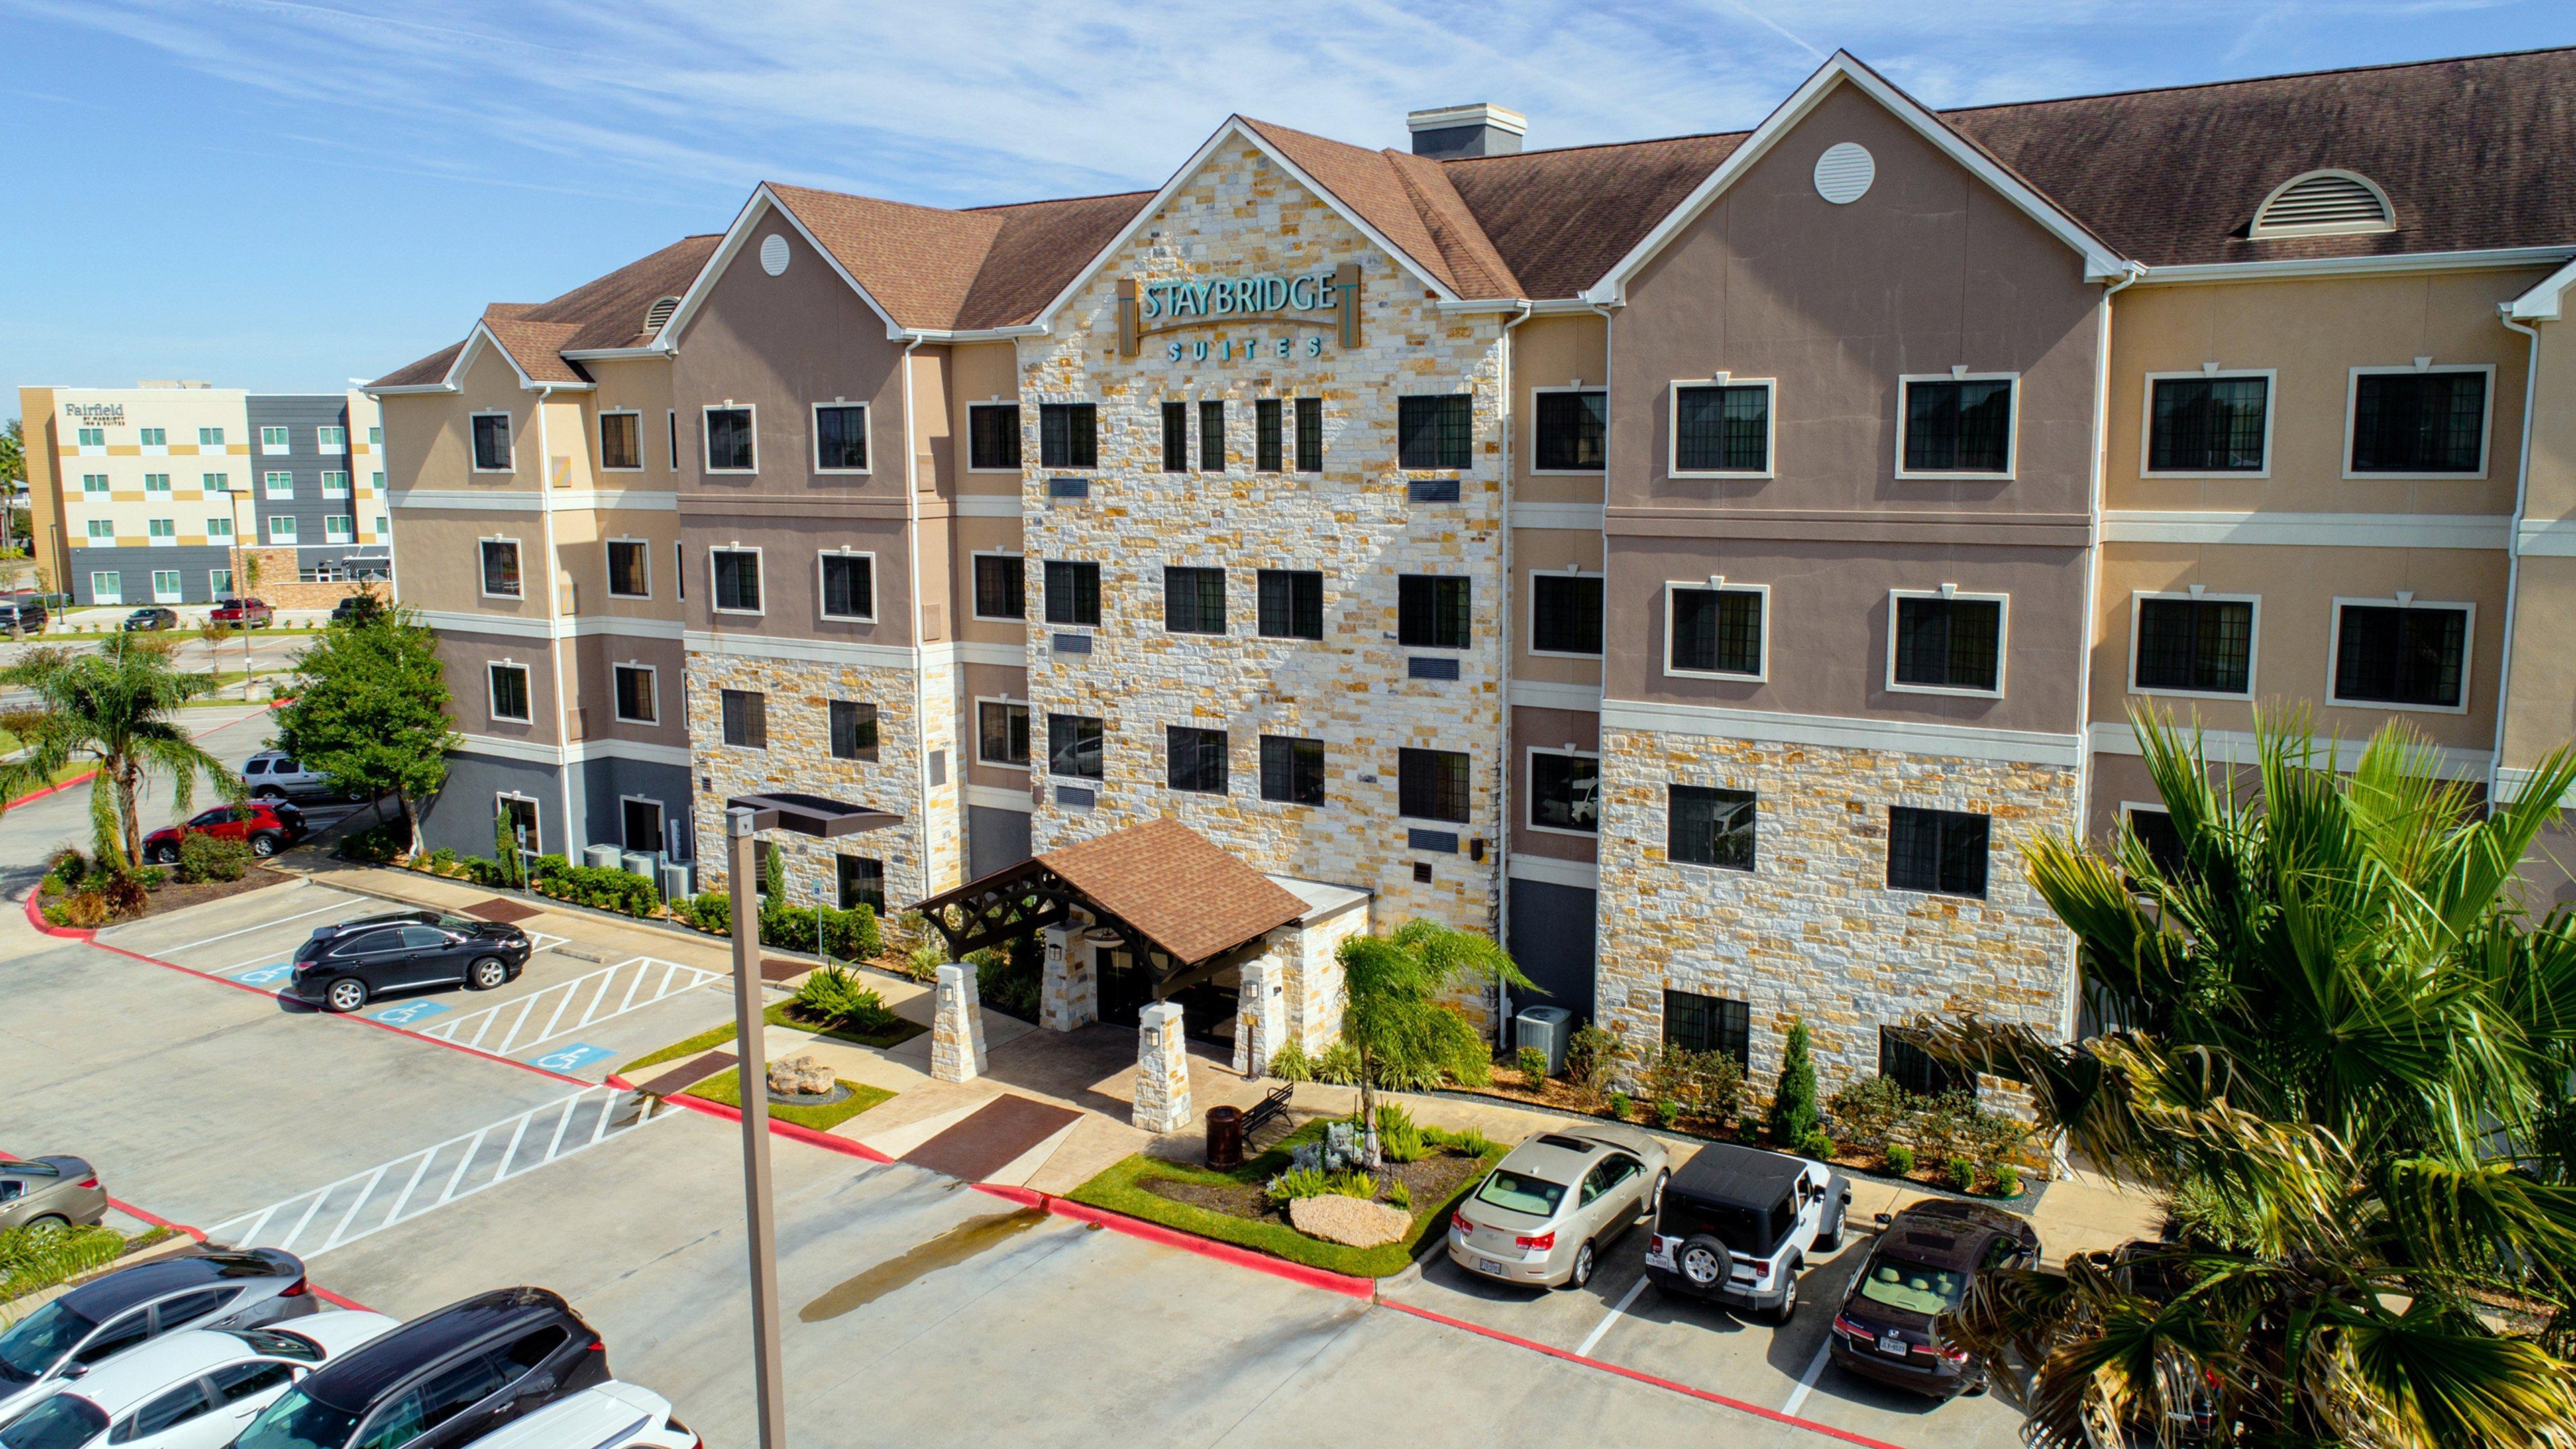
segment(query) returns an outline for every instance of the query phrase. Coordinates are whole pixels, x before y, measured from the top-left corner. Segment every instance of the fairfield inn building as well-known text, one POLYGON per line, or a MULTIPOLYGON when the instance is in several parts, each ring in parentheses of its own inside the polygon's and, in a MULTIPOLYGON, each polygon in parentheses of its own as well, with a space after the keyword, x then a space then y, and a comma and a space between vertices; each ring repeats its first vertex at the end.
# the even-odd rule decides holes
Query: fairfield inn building
MULTIPOLYGON (((1411 151, 1376 151, 1232 117, 1156 192, 957 210, 765 184, 722 234, 688 238, 546 304, 492 306, 462 342, 380 380, 404 596, 440 629, 463 747, 429 822, 434 844, 488 852, 499 815, 558 852, 606 842, 719 871, 711 845, 727 799, 795 791, 881 812, 885 829, 787 848, 793 897, 909 906, 1009 870, 1091 900, 1049 963, 1053 1025, 1182 995, 1193 1030, 1227 1036, 1242 982, 1222 951, 1185 961, 1054 853, 1169 816, 1293 894, 1260 904, 1282 920, 1352 899, 1375 930, 1420 916, 1499 933, 1551 999, 1632 1039, 1730 1050, 1769 1071, 1787 1016, 1807 1019, 1827 1078, 1922 1068, 1879 1030, 1921 1012, 1970 1009, 2068 1031, 2078 1019, 2072 948, 2022 874, 2032 835, 2159 827, 2125 711, 2166 710, 2240 750, 2263 703, 2298 705, 2348 750, 2392 717, 2431 736, 2447 772, 2508 798, 2539 753, 2576 734, 2576 335, 2558 321, 2576 247, 2564 97, 2576 93, 2576 51, 2552 51, 1935 113, 1838 55, 1749 133, 1525 151, 1520 118, 1485 105, 1414 114, 1411 151)), ((1190 898, 1223 873, 1155 872, 1140 846, 1123 867, 1173 915, 1233 920, 1244 903, 1190 898)))

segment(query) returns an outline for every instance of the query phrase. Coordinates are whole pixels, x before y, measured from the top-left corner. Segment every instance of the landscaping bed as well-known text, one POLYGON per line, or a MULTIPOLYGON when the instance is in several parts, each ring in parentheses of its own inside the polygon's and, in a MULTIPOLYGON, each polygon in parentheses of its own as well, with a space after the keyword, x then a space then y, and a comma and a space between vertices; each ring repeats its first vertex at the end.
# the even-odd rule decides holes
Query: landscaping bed
POLYGON ((130 1237, 104 1226, 80 1226, 45 1234, 22 1228, 0 1233, 0 1324, 8 1321, 11 1301, 112 1269, 120 1260, 178 1236, 171 1228, 157 1227, 130 1237))
POLYGON ((791 1000, 770 1005, 763 1015, 768 1023, 863 1046, 882 1049, 899 1044, 927 1031, 927 1027, 903 1018, 895 1018, 891 1024, 863 1030, 835 1024, 833 1019, 814 1016, 798 1001, 791 1000))
MULTIPOLYGON (((839 1102, 818 1106, 767 1105, 770 1118, 818 1131, 826 1131, 853 1116, 891 1099, 896 1093, 862 1083, 835 1078, 836 1086, 847 1089, 850 1095, 839 1102)), ((739 1069, 730 1068, 686 1090, 684 1094, 736 1108, 741 1106, 739 1069)))
POLYGON ((284 883, 294 877, 261 867, 245 847, 192 832, 180 865, 125 870, 92 862, 73 850, 58 852, 38 886, 38 909, 48 925, 73 929, 97 929, 191 907, 284 883))

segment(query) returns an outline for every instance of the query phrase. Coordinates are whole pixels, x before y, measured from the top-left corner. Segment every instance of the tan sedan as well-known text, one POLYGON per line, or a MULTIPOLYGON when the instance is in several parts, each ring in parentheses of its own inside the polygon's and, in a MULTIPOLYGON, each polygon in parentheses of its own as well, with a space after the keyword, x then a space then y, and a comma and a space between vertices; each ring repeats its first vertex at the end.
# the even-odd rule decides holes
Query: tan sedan
POLYGON ((1585 1125, 1562 1128, 1530 1138, 1507 1155, 1454 1213, 1448 1233, 1448 1255, 1462 1268, 1493 1280, 1547 1287, 1582 1287, 1591 1279, 1601 1253, 1633 1225, 1651 1220, 1670 1175, 1668 1150, 1649 1134, 1585 1125))
POLYGON ((31 1227, 65 1227, 101 1223, 109 1202, 97 1175, 85 1160, 67 1156, 51 1156, 30 1160, 0 1159, 0 1231, 31 1227))

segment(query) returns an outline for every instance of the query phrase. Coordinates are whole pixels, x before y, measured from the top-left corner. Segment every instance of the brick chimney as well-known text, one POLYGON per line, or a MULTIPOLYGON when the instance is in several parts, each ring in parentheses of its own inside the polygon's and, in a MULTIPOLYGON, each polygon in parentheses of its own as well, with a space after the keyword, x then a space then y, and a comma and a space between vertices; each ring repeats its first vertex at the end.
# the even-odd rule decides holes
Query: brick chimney
POLYGON ((1413 111, 1406 117, 1414 154, 1440 160, 1520 153, 1527 127, 1524 115, 1486 102, 1413 111))

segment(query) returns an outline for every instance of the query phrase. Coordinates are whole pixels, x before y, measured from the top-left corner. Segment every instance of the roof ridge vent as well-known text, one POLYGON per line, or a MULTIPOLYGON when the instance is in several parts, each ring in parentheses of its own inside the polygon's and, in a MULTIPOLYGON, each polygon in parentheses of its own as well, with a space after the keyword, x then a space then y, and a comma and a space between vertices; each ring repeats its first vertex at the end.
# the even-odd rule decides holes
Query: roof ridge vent
POLYGON ((664 295, 651 303, 645 316, 644 331, 649 334, 658 333, 674 313, 681 300, 677 295, 664 295))
POLYGON ((2395 229, 2394 210, 2385 192, 2368 178, 2344 169, 2321 169, 2296 176, 2272 192, 2257 210, 2248 235, 2253 239, 2388 232, 2395 229))

